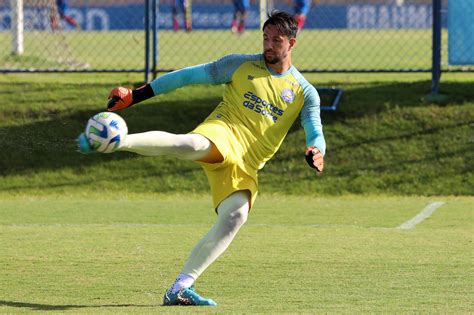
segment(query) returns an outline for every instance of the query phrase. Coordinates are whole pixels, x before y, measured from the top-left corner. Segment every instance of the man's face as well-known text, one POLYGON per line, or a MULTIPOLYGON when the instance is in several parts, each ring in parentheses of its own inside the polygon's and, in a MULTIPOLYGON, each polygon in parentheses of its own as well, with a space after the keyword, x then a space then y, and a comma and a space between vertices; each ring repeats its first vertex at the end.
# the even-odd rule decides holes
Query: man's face
POLYGON ((264 57, 265 61, 269 64, 275 64, 280 62, 288 57, 295 42, 295 38, 290 39, 285 35, 279 32, 278 28, 274 25, 270 25, 272 24, 266 26, 263 32, 263 41, 264 57))

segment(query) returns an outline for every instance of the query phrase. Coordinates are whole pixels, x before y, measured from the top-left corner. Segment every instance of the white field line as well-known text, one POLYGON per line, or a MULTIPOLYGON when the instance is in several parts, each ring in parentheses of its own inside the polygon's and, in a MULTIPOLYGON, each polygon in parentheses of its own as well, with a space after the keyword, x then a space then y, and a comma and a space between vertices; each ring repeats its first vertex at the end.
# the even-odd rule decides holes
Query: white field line
POLYGON ((411 229, 415 227, 415 226, 431 216, 438 208, 445 204, 446 203, 441 201, 439 202, 434 202, 425 207, 421 212, 419 212, 416 216, 397 227, 399 229, 411 229))
MULTIPOLYGON (((432 215, 435 210, 445 204, 445 202, 433 202, 426 207, 419 213, 415 217, 395 228, 391 227, 368 227, 346 224, 296 224, 292 225, 282 224, 271 224, 249 223, 244 226, 250 227, 263 227, 286 228, 304 227, 311 228, 346 228, 375 229, 387 230, 394 229, 410 229, 432 215)), ((2 225, 8 227, 46 227, 53 228, 76 227, 108 227, 131 228, 169 227, 208 227, 212 225, 212 223, 207 224, 205 223, 198 223, 182 224, 176 223, 167 224, 153 223, 149 224, 145 223, 144 224, 138 223, 86 223, 82 224, 58 223, 32 223, 18 224, 12 223, 14 224, 8 224, 2 225)))

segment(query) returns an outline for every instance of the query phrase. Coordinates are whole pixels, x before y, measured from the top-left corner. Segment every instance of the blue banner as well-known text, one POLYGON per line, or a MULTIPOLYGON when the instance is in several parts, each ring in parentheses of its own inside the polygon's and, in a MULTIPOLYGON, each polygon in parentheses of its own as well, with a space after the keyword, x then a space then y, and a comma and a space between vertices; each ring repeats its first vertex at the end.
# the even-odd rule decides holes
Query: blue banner
MULTIPOLYGON (((393 5, 316 5, 309 11, 305 25, 305 29, 430 29, 432 24, 432 5, 423 5, 410 4, 401 6, 393 5)), ((70 7, 66 13, 78 21, 83 31, 132 30, 139 30, 144 28, 144 5, 123 5, 120 6, 70 7)), ((233 12, 233 5, 192 5, 192 21, 193 29, 226 29, 230 28, 233 12)), ((30 7, 26 6, 24 10, 25 22, 25 30, 49 29, 50 24, 50 16, 47 9, 30 7)), ((172 14, 170 5, 161 5, 158 14, 158 28, 163 29, 172 29, 172 14)), ((247 20, 247 28, 257 30, 260 26, 259 6, 252 5, 247 20)), ((10 8, 0 8, 0 30, 9 30, 11 26, 11 15, 10 8)), ((288 6, 282 6, 277 8, 292 13, 292 8, 288 6)), ((466 15, 466 23, 463 27, 473 27, 466 15)), ((474 0, 465 0, 461 2, 469 2, 473 5, 474 0)), ((446 20, 444 16, 442 26, 446 26, 446 20)), ((452 2, 461 1, 462 0, 450 0, 450 8, 452 2)))
POLYGON ((450 0, 448 3, 448 55, 449 63, 455 65, 474 65, 474 25, 473 21, 474 13, 474 0, 450 0))

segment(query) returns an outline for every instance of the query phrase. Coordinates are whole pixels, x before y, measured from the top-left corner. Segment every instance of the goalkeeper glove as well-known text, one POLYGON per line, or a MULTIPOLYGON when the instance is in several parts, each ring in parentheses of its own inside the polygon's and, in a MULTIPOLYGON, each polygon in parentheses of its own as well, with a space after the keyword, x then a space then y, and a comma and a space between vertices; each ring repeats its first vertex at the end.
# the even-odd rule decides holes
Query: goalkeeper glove
POLYGON ((306 161, 310 167, 316 169, 317 172, 322 172, 324 167, 324 158, 322 153, 318 148, 311 146, 306 148, 305 153, 305 157, 306 161))
POLYGON ((133 101, 132 95, 132 91, 130 88, 122 87, 117 87, 112 90, 109 95, 107 104, 107 108, 109 111, 113 111, 122 109, 131 106, 133 101))
POLYGON ((113 111, 123 109, 145 100, 154 96, 153 90, 149 84, 147 84, 134 90, 124 87, 118 87, 113 89, 110 93, 108 98, 107 107, 108 111, 113 111))

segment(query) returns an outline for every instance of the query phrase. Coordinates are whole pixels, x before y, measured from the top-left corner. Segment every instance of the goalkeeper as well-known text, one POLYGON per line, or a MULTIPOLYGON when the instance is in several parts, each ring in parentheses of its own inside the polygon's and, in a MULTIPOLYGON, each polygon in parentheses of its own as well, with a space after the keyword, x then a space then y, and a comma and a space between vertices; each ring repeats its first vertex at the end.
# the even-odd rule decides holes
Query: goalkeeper
MULTIPOLYGON (((301 113, 301 120, 306 136, 305 159, 313 169, 322 172, 324 165, 325 142, 320 117, 320 100, 316 89, 308 83, 292 64, 291 55, 296 43, 297 23, 294 17, 284 12, 273 11, 263 26, 263 53, 254 55, 230 55, 210 63, 186 68, 167 74, 136 90, 121 87, 113 89, 109 97, 108 109, 113 111, 125 108, 149 98, 191 84, 226 84, 223 99, 211 114, 189 134, 173 134, 161 131, 153 131, 128 135, 117 150, 134 152, 146 156, 171 155, 182 159, 196 161, 203 167, 208 179, 217 215, 216 223, 206 235, 198 242, 174 283, 164 295, 164 305, 217 305, 213 300, 201 297, 195 290, 194 283, 207 267, 217 259, 228 247, 242 225, 246 222, 248 214, 254 203, 258 190, 257 173, 278 150, 289 129, 301 113)), ((78 139, 79 150, 83 153, 90 153, 91 149, 85 136, 81 134, 78 139)))

